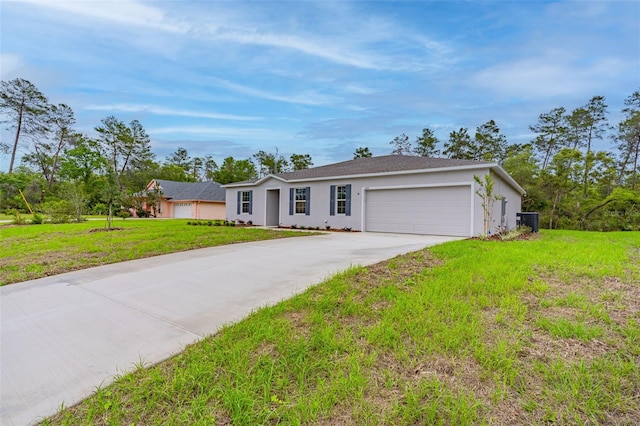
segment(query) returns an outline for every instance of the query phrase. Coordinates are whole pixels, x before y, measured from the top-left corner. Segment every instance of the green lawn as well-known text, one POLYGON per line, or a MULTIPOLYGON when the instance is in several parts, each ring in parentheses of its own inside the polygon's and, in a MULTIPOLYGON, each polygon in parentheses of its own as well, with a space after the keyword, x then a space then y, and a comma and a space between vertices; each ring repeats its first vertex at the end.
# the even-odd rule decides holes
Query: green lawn
POLYGON ((222 329, 219 333, 187 348, 182 354, 149 368, 139 367, 77 406, 65 410, 44 424, 248 424, 360 424, 365 425, 463 424, 640 424, 640 233, 592 233, 555 231, 542 233, 537 239, 510 242, 469 240, 453 242, 403 256, 369 267, 351 269, 285 302, 258 311, 245 320, 222 329))
POLYGON ((106 220, 92 220, 82 223, 75 224, 10 225, 0 225, 0 285, 18 282, 99 265, 206 247, 242 242, 279 238, 300 235, 296 232, 253 228, 214 226, 187 226, 187 220, 115 219, 113 225, 117 230, 106 231, 106 220))

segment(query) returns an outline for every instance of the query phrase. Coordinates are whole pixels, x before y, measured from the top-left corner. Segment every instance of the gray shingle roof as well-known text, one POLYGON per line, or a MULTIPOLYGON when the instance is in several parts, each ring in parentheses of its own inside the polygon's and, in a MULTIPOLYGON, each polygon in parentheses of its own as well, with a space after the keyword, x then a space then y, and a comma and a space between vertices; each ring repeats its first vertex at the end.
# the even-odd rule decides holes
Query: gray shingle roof
POLYGON ((385 173, 418 170, 470 166, 476 166, 489 163, 471 160, 448 159, 442 158, 429 158, 416 156, 398 155, 387 155, 383 156, 356 159, 333 164, 296 171, 277 174, 275 176, 287 181, 292 180, 347 176, 365 174, 385 173))
POLYGON ((225 189, 215 182, 179 182, 159 179, 155 179, 156 183, 160 186, 163 196, 168 198, 172 201, 186 201, 190 200, 209 201, 220 201, 224 202, 226 193, 225 189))

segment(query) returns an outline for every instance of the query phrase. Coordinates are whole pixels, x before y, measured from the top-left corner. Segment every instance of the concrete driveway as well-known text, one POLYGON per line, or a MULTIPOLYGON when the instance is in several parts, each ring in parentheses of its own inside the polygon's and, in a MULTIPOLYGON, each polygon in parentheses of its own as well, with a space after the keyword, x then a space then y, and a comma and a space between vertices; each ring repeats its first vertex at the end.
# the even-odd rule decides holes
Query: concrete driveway
POLYGON ((70 406, 90 395, 99 386, 107 385, 118 374, 132 370, 138 363, 153 364, 180 352, 187 345, 217 331, 223 324, 238 320, 257 308, 283 300, 352 265, 369 265, 397 255, 458 238, 374 233, 330 233, 322 235, 222 246, 103 266, 7 286, 0 287, 0 425, 29 425, 55 413, 61 405, 70 406))

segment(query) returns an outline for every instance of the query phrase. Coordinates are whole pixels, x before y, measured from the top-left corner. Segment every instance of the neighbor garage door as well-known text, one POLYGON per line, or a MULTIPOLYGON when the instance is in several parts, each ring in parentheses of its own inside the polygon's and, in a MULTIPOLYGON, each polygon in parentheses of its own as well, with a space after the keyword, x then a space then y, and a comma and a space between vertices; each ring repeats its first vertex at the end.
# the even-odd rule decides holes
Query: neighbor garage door
POLYGON ((365 231, 459 236, 470 236, 471 217, 471 186, 461 186, 399 189, 368 190, 366 194, 365 217, 365 231))
POLYGON ((192 218, 192 204, 190 203, 175 203, 174 206, 174 218, 192 218))

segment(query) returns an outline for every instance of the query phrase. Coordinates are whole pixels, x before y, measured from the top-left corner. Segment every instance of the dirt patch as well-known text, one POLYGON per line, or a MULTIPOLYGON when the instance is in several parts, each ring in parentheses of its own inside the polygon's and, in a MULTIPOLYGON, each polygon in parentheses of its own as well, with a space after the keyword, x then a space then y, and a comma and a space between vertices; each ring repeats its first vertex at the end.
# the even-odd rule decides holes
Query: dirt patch
POLYGON ((125 229, 121 227, 113 227, 111 228, 94 228, 87 231, 89 233, 104 232, 117 231, 121 231, 125 229))

